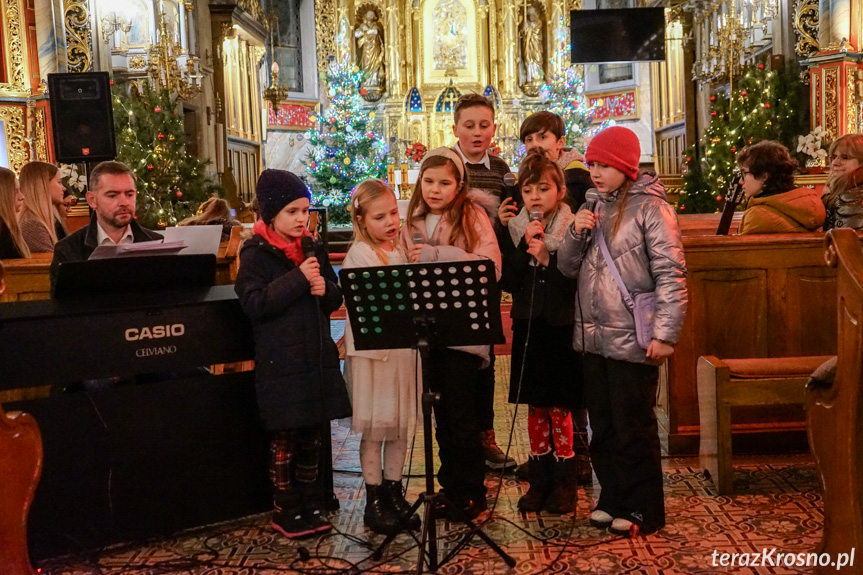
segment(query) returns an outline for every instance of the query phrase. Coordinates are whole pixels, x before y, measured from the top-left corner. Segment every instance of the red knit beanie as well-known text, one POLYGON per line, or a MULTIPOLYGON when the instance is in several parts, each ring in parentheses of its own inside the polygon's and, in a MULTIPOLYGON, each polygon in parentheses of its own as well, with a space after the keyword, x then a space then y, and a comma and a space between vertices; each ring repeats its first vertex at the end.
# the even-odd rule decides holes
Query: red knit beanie
POLYGON ((621 126, 612 126, 601 131, 594 136, 588 145, 585 155, 585 159, 588 164, 595 162, 601 163, 619 169, 629 180, 637 180, 640 155, 640 146, 639 139, 633 131, 621 126))

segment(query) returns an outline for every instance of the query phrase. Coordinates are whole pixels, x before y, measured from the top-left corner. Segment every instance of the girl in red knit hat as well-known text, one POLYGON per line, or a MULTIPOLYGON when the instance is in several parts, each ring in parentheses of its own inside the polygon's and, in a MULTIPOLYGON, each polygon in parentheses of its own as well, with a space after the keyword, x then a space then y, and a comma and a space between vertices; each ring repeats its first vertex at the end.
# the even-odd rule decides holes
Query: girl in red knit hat
POLYGON ((590 449, 594 469, 602 491, 590 523, 618 534, 651 533, 665 526, 665 516, 658 427, 654 412, 660 364, 671 356, 681 333, 687 303, 686 272, 681 236, 673 208, 667 203, 664 188, 653 173, 639 174, 640 145, 637 136, 630 130, 616 125, 597 134, 587 147, 586 158, 598 198, 596 205, 578 212, 558 252, 558 267, 563 274, 578 280, 573 348, 583 353, 584 397, 593 434, 590 449), (645 292, 655 294, 655 309, 650 322, 642 322, 638 334, 635 315, 630 302, 645 292))

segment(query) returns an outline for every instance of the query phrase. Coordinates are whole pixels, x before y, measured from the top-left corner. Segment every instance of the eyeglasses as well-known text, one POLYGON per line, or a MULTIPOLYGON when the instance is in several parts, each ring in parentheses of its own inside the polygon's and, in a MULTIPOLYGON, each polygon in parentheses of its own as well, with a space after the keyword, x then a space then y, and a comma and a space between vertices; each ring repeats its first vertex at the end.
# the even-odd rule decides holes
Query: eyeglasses
POLYGON ((751 175, 751 171, 750 170, 741 168, 740 170, 739 168, 739 177, 741 178, 745 178, 745 176, 750 175, 751 175))
POLYGON ((829 156, 829 159, 831 163, 836 162, 845 162, 851 159, 853 159, 849 156, 844 154, 834 154, 829 156))

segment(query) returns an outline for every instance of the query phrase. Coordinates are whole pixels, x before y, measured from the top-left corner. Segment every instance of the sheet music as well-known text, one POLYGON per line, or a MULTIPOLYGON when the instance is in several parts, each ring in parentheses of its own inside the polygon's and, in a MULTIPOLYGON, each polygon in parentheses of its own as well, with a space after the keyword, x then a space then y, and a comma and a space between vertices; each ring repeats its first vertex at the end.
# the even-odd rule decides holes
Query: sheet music
POLYGON ((163 255, 176 255, 187 246, 184 241, 165 242, 157 240, 155 241, 141 242, 116 245, 101 245, 96 248, 88 259, 92 260, 134 256, 163 255))

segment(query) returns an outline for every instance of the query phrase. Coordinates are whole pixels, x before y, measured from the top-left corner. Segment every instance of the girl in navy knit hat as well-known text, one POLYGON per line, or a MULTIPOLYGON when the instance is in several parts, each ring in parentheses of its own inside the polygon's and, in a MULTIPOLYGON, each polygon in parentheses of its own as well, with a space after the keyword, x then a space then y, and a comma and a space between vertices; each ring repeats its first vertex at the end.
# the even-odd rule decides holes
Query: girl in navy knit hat
POLYGON ((654 412, 659 366, 672 354, 679 339, 687 303, 685 263, 680 233, 673 208, 667 203, 664 188, 654 174, 639 174, 640 145, 637 136, 627 128, 615 126, 599 132, 589 144, 585 156, 598 197, 595 208, 578 211, 558 252, 558 267, 564 275, 578 279, 573 348, 583 353, 584 395, 593 434, 590 449, 594 470, 601 487, 601 495, 590 519, 594 526, 610 529, 615 534, 650 533, 665 526, 665 516, 658 427, 654 412), (621 282, 631 298, 651 291, 655 296, 655 311, 642 339, 637 338, 636 319, 617 282, 621 282))
POLYGON ((274 494, 273 528, 291 539, 331 530, 325 514, 322 470, 318 468, 324 441, 329 441, 329 421, 351 415, 350 403, 341 373, 337 348, 330 335, 329 315, 341 305, 342 297, 335 273, 321 244, 315 243, 315 257, 305 257, 301 246, 303 237, 311 235, 307 228, 311 194, 302 181, 289 171, 267 169, 260 176, 255 189, 260 218, 254 226, 254 236, 244 244, 240 256, 240 266, 235 286, 243 310, 251 319, 254 326, 257 400, 264 424, 273 435, 270 445, 270 473, 274 494))

